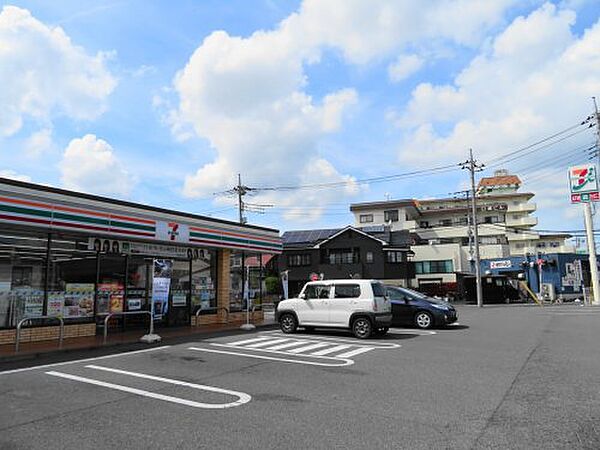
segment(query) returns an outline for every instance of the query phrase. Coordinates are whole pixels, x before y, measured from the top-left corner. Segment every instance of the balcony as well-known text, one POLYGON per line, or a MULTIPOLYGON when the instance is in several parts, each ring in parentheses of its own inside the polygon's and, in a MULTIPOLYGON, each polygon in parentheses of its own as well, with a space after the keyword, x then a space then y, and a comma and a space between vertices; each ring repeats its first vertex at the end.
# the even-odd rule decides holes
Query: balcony
POLYGON ((538 221, 537 217, 533 217, 522 217, 518 219, 514 219, 511 217, 506 217, 506 226, 511 227, 532 227, 537 225, 538 221))
POLYGON ((522 212, 531 213, 536 211, 537 207, 536 203, 531 203, 527 202, 525 203, 521 203, 518 205, 508 205, 507 213, 511 213, 522 212))

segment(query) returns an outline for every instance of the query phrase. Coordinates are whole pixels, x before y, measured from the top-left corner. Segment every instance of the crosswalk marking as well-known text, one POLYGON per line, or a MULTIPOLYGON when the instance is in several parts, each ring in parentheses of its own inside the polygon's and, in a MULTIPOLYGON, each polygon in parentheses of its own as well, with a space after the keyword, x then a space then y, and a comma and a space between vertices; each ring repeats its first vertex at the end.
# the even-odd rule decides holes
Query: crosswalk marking
POLYGON ((320 343, 315 343, 297 348, 292 349, 288 350, 290 353, 300 353, 311 350, 328 346, 332 345, 330 343, 322 342, 320 343))
POLYGON ((322 350, 315 352, 312 353, 312 355, 319 356, 327 355, 343 350, 353 347, 350 345, 338 345, 333 347, 322 350))
POLYGON ((297 340, 295 341, 286 343, 264 348, 267 350, 274 351, 296 346, 298 345, 302 345, 307 343, 309 342, 301 340, 297 340))
POLYGON ((244 345, 245 348, 254 348, 265 347, 269 346, 273 344, 287 342, 290 340, 288 339, 281 338, 283 339, 278 339, 259 342, 257 343, 253 343, 248 345, 244 345))
POLYGON ((349 358, 353 356, 373 350, 373 347, 359 347, 359 348, 340 354, 336 355, 336 357, 343 358, 349 358))

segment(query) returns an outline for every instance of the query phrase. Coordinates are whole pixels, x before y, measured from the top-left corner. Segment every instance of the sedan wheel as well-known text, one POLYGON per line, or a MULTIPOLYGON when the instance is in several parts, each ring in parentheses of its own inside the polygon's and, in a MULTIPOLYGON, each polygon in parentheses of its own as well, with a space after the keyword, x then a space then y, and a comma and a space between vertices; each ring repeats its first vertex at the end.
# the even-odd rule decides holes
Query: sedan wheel
POLYGON ((433 319, 430 313, 423 311, 421 311, 416 314, 415 319, 415 324, 418 328, 425 329, 431 328, 433 325, 433 319))

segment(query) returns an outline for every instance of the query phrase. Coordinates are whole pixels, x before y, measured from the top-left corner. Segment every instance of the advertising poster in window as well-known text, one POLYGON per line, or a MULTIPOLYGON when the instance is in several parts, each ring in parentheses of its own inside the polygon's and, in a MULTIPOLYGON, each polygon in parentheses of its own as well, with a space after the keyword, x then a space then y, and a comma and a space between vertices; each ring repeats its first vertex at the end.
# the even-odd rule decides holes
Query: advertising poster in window
POLYGON ((122 283, 118 282, 107 282, 98 284, 98 313, 121 312, 123 311, 124 294, 124 287, 122 283))
POLYGON ((65 287, 63 316, 66 318, 87 317, 92 317, 94 313, 94 283, 67 283, 65 287))
POLYGON ((163 315, 167 313, 168 307, 169 292, 173 270, 173 261, 165 259, 154 259, 153 272, 152 306, 154 313, 155 319, 161 319, 163 315))
POLYGON ((51 316, 63 316, 64 305, 65 299, 65 293, 60 291, 54 292, 48 292, 48 299, 47 314, 51 316))
POLYGON ((43 313, 43 292, 39 291, 29 290, 30 289, 19 292, 23 295, 24 303, 24 316, 26 317, 41 316, 43 313))

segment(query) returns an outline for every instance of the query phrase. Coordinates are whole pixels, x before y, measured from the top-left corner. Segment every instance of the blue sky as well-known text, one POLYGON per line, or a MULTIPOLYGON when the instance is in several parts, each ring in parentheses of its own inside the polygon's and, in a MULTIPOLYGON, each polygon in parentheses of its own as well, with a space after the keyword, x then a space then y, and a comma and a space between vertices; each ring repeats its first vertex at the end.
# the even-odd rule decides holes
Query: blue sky
MULTIPOLYGON (((397 198, 438 196, 466 188, 467 174, 460 170, 378 184, 356 184, 357 180, 458 163, 466 159, 469 146, 484 163, 578 123, 592 112, 591 95, 600 95, 600 11, 596 1, 516 1, 438 0, 429 2, 372 0, 232 1, 163 2, 19 1, 4 4, 0 19, 0 100, 5 107, 0 116, 0 175, 235 220, 238 216, 231 199, 212 195, 230 188, 239 172, 250 187, 293 186, 345 181, 341 188, 262 191, 247 201, 274 205, 264 215, 249 213, 249 222, 284 229, 342 226, 350 222, 349 203, 397 198)), ((586 162, 585 148, 594 141, 593 130, 576 129, 580 133, 513 161, 501 160, 499 164, 524 177, 526 189, 536 193, 541 229, 582 229, 581 211, 567 202, 566 165, 586 162)))

